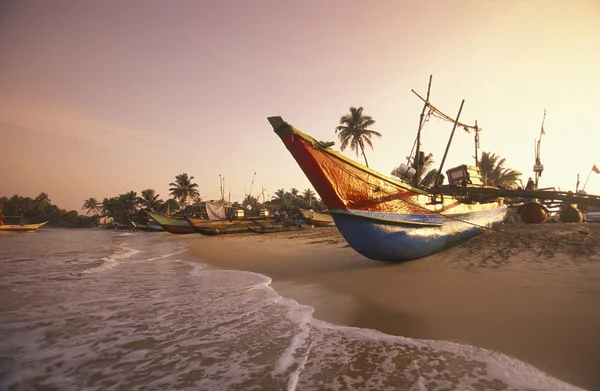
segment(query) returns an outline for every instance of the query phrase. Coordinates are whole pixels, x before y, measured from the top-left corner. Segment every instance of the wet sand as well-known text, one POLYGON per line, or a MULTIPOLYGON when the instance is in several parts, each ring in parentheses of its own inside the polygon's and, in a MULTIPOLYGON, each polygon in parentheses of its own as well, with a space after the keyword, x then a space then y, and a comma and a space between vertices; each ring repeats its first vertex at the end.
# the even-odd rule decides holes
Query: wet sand
POLYGON ((250 234, 210 237, 198 235, 177 236, 177 240, 187 241, 198 258, 217 267, 251 271, 272 277, 272 286, 279 294, 315 308, 315 317, 336 324, 374 329, 390 334, 414 338, 452 341, 498 351, 526 362, 559 379, 590 390, 600 390, 600 232, 600 224, 553 224, 533 225, 513 224, 504 226, 500 232, 488 232, 450 250, 414 261, 392 264, 373 261, 362 256, 349 247, 335 228, 322 228, 306 231, 260 235, 250 234))

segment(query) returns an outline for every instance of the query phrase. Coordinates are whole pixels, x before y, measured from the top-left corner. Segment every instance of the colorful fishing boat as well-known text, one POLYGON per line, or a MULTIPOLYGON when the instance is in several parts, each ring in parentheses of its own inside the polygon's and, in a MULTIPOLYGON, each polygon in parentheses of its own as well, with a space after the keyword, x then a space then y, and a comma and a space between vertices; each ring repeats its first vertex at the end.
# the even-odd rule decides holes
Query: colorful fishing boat
POLYGON ((39 228, 48 223, 49 222, 41 222, 43 223, 33 224, 0 224, 0 231, 20 231, 24 232, 29 231, 34 231, 39 228))
POLYGON ((333 218, 331 215, 323 213, 313 212, 312 220, 310 216, 310 211, 300 208, 300 211, 302 215, 303 220, 308 224, 313 225, 317 227, 321 227, 336 226, 333 218))
POLYGON ((454 197, 446 195, 437 195, 393 179, 360 164, 323 145, 286 122, 279 116, 267 118, 275 132, 281 139, 320 196, 332 215, 338 229, 352 248, 366 257, 381 261, 401 261, 419 258, 442 251, 481 233, 484 229, 502 223, 508 209, 499 198, 483 203, 476 202, 468 197, 454 197))
POLYGON ((194 228, 190 225, 188 221, 182 218, 176 218, 164 216, 159 215, 145 211, 149 216, 153 219, 165 230, 170 233, 175 234, 189 234, 195 232, 194 228))
POLYGON ((146 224, 140 223, 134 221, 130 221, 133 226, 141 231, 150 232, 160 232, 165 231, 163 227, 156 223, 150 223, 146 224))
POLYGON ((265 227, 269 228, 273 227, 280 226, 281 222, 277 219, 269 217, 244 218, 225 220, 213 220, 186 216, 186 219, 196 232, 206 235, 212 236, 217 235, 241 233, 249 233, 248 226, 254 227, 258 229, 265 227))

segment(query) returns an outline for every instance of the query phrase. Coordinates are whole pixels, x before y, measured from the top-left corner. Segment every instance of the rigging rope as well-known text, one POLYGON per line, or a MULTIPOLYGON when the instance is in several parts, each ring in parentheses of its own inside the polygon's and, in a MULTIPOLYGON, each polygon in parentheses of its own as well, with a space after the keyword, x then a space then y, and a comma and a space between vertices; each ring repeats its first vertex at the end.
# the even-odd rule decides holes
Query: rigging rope
POLYGON ((472 130, 476 131, 480 131, 483 129, 475 125, 468 125, 457 121, 434 106, 428 101, 413 90, 411 90, 414 94, 422 100, 430 109, 430 113, 440 119, 445 120, 452 123, 456 122, 457 125, 463 128, 466 132, 470 132, 472 130))

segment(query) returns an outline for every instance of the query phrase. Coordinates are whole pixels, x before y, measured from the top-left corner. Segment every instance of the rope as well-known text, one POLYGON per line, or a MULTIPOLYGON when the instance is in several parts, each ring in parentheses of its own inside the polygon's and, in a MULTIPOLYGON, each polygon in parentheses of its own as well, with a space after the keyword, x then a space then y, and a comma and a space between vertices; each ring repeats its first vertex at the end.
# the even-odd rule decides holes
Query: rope
POLYGON ((418 97, 430 108, 430 113, 435 116, 443 120, 454 123, 455 121, 458 126, 462 127, 465 131, 470 132, 470 130, 481 131, 482 129, 476 125, 468 125, 457 121, 434 106, 428 101, 413 90, 410 90, 418 97))

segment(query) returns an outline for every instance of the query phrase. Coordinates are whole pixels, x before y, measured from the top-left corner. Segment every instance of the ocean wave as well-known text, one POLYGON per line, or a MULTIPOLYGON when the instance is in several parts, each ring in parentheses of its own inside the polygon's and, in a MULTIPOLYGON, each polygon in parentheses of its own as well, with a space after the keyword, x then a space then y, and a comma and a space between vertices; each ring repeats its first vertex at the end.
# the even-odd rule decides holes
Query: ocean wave
POLYGON ((113 268, 117 266, 123 260, 131 257, 136 254, 140 253, 140 250, 127 247, 120 245, 114 253, 108 256, 101 259, 102 263, 98 266, 82 270, 82 271, 71 273, 73 275, 84 275, 97 273, 104 272, 113 268))

